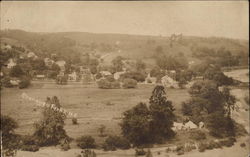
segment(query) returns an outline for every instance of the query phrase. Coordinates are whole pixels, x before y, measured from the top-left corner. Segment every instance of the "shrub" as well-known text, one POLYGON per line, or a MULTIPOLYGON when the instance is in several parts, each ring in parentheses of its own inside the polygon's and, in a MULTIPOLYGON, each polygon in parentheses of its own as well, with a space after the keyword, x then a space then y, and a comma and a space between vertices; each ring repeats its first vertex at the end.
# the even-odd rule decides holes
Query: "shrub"
POLYGON ((80 156, 78 157, 83 157, 81 156, 86 157, 96 157, 96 153, 95 152, 88 149, 83 150, 85 151, 81 151, 82 155, 78 155, 77 157, 80 156))
POLYGON ((24 136, 22 136, 21 139, 23 145, 36 145, 37 143, 36 138, 34 136, 26 135, 24 136))
POLYGON ((99 88, 104 89, 113 89, 120 88, 120 83, 117 81, 111 82, 106 79, 102 79, 98 81, 97 84, 99 88))
POLYGON ((143 148, 141 149, 135 149, 136 152, 135 153, 136 156, 141 156, 146 155, 146 150, 145 152, 143 148))
POLYGON ((56 83, 60 85, 66 85, 67 83, 68 78, 65 74, 64 76, 58 76, 56 79, 56 83))
MULTIPOLYGON (((146 157, 153 157, 152 153, 151 152, 149 148, 146 154, 146 157)), ((158 156, 159 155, 162 153, 158 152, 158 156)))
POLYGON ((133 79, 124 79, 123 82, 123 88, 136 88, 137 84, 137 81, 133 79))
POLYGON ((113 82, 111 82, 111 87, 112 89, 116 89, 120 88, 120 83, 117 81, 113 82))
POLYGON ((234 142, 235 140, 231 138, 229 138, 227 139, 221 140, 220 143, 222 146, 230 147, 234 145, 234 142))
POLYGON ((201 140, 206 139, 206 137, 205 133, 199 130, 194 130, 190 132, 190 138, 196 140, 201 140))
POLYGON ((103 145, 104 150, 116 150, 116 148, 123 149, 128 149, 130 148, 130 144, 128 140, 122 137, 116 136, 109 136, 105 141, 103 145))
POLYGON ((147 83, 152 83, 151 79, 147 79, 147 83))
POLYGON ((177 155, 183 155, 184 153, 184 145, 178 145, 176 149, 177 155))
POLYGON ((93 137, 89 136, 83 136, 81 137, 77 139, 76 138, 77 146, 78 146, 83 149, 95 148, 96 147, 95 140, 93 137))
POLYGON ((61 149, 65 151, 69 150, 70 148, 70 147, 69 143, 65 143, 61 145, 61 149))
POLYGON ((39 150, 39 146, 35 145, 24 145, 20 148, 22 149, 20 150, 27 151, 35 152, 39 150))
POLYGON ((199 152, 204 152, 206 150, 207 146, 207 144, 205 143, 199 143, 198 148, 199 152))
POLYGON ((1 81, 3 87, 10 88, 14 86, 10 83, 10 78, 8 77, 4 77, 1 81))
POLYGON ((246 144, 245 143, 241 143, 240 146, 242 147, 246 147, 246 144))
POLYGON ((107 135, 105 134, 104 134, 106 127, 104 125, 100 125, 99 129, 98 127, 99 134, 100 132, 99 136, 101 137, 105 137, 107 135))
POLYGON ((102 78, 102 74, 100 72, 96 74, 95 78, 98 79, 102 78))
POLYGON ((244 98, 245 102, 249 105, 249 96, 247 94, 244 98))
POLYGON ((72 120, 72 124, 74 125, 78 124, 77 119, 78 118, 73 117, 72 120))
POLYGON ((221 146, 219 142, 216 142, 212 140, 208 142, 208 144, 207 149, 220 148, 221 148, 221 146))
POLYGON ((122 73, 121 78, 126 79, 127 78, 136 80, 137 82, 141 82, 145 81, 146 75, 141 72, 128 72, 123 74, 122 73))
POLYGON ((30 85, 30 79, 27 77, 23 77, 20 82, 19 85, 20 90, 21 89, 26 88, 30 85))
POLYGON ((177 150, 177 155, 183 155, 184 154, 184 150, 179 150, 178 152, 177 150))

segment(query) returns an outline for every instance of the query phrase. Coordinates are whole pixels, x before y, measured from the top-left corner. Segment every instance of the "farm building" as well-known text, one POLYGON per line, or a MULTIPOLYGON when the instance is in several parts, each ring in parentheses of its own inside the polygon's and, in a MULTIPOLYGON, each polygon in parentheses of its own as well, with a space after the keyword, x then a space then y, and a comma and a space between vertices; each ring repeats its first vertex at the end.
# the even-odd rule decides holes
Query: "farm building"
POLYGON ((42 79, 41 80, 45 79, 45 75, 43 75, 39 74, 41 75, 36 75, 37 80, 38 79, 42 79))
POLYGON ((199 127, 191 121, 187 121, 189 122, 185 123, 184 127, 186 127, 184 128, 188 130, 191 129, 197 129, 199 127))

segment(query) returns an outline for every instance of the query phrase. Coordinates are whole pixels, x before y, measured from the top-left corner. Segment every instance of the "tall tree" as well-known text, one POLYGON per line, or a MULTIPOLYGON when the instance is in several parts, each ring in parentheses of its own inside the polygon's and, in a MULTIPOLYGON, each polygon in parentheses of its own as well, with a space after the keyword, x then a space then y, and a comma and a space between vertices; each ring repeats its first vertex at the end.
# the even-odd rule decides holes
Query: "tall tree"
POLYGON ((171 128, 172 127, 175 116, 173 112, 174 110, 173 106, 171 101, 167 100, 166 93, 163 86, 159 85, 157 85, 154 89, 150 98, 150 106, 149 106, 151 117, 152 115, 152 120, 150 126, 151 132, 157 142, 162 142, 160 141, 171 137, 175 134, 174 133, 171 128))

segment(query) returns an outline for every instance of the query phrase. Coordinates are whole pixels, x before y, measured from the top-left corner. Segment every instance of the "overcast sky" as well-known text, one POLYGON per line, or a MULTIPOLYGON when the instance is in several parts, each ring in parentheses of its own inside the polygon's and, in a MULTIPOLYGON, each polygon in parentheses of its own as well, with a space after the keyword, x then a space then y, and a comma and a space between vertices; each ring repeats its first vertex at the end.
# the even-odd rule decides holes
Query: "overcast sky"
POLYGON ((249 29, 248 1, 190 1, 184 1, 180 2, 174 1, 165 1, 151 2, 147 1, 141 2, 130 1, 122 2, 80 2, 75 1, 71 2, 67 1, 55 2, 51 2, 47 1, 43 2, 33 2, 29 1, 23 2, 10 2, 1 2, 1 29, 21 29, 34 32, 55 32, 76 31, 100 33, 115 33, 130 34, 159 35, 168 36, 174 33, 182 33, 183 35, 204 36, 217 36, 235 38, 248 39, 249 29))

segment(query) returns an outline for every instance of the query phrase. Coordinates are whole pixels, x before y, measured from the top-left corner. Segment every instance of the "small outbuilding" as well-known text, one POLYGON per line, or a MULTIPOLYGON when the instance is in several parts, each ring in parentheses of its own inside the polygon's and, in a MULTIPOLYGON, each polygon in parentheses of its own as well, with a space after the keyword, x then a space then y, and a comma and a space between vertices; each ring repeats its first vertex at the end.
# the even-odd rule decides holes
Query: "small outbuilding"
POLYGON ((196 124, 191 121, 187 121, 189 122, 185 123, 184 127, 186 127, 184 128, 189 130, 190 129, 197 129, 198 127, 196 124))

